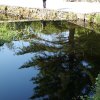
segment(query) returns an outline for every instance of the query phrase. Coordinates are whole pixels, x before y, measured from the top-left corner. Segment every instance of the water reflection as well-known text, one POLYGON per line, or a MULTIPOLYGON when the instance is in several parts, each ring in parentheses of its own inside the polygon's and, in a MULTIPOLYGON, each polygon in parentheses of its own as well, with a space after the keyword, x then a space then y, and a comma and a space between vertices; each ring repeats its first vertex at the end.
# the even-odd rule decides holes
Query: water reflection
MULTIPOLYGON (((88 96, 93 96, 93 94, 91 90, 91 86, 95 86, 95 79, 98 75, 100 71, 100 51, 100 35, 95 33, 94 31, 91 31, 67 22, 65 21, 55 21, 51 22, 51 21, 44 22, 38 21, 39 22, 35 21, 36 22, 27 22, 11 24, 18 33, 18 37, 14 38, 14 41, 18 41, 20 36, 20 40, 27 41, 29 42, 29 45, 27 46, 20 47, 18 52, 15 49, 15 55, 35 54, 31 58, 31 60, 29 60, 19 67, 20 70, 24 68, 28 68, 33 67, 40 71, 35 78, 32 75, 31 81, 33 81, 33 84, 37 84, 37 86, 33 89, 34 93, 33 96, 30 96, 29 99, 33 99, 37 98, 44 97, 44 100, 71 100, 76 98, 79 100, 80 96, 83 96, 84 99, 86 94, 88 96)), ((10 47, 14 45, 13 44, 9 45, 6 46, 11 49, 13 49, 10 47)))
POLYGON ((45 29, 46 25, 46 22, 48 21, 41 21, 43 29, 45 29))

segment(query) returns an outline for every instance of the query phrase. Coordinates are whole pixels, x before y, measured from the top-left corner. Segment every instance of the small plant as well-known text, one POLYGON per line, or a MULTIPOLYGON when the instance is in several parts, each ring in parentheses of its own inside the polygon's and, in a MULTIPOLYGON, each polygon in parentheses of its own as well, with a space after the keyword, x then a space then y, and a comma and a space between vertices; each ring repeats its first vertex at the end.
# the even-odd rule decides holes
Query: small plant
POLYGON ((57 17, 57 13, 55 13, 56 18, 57 17))
POLYGON ((35 13, 37 13, 37 11, 35 10, 32 11, 35 13))
POLYGON ((8 11, 11 12, 11 8, 9 8, 8 11))
POLYGON ((55 15, 55 12, 53 11, 50 12, 55 15))
POLYGON ((94 19, 94 22, 98 24, 100 24, 100 14, 97 14, 94 19))
POLYGON ((21 10, 18 9, 17 12, 19 14, 21 14, 21 10))
POLYGON ((97 78, 96 79, 96 83, 95 83, 97 87, 96 90, 95 94, 94 95, 93 100, 100 100, 100 73, 99 73, 97 78))
POLYGON ((22 9, 21 7, 21 11, 24 11, 23 7, 22 9))
POLYGON ((6 10, 5 11, 7 10, 7 6, 2 6, 2 10, 6 10))
POLYGON ((62 14, 59 14, 59 17, 62 17, 62 14))
POLYGON ((69 14, 69 19, 72 20, 77 20, 77 15, 72 12, 70 13, 69 14))
POLYGON ((92 14, 89 14, 88 17, 89 22, 93 22, 94 18, 92 14))
POLYGON ((65 16, 66 19, 68 19, 69 14, 67 13, 65 16))
POLYGON ((4 10, 7 11, 7 6, 4 6, 4 10))
POLYGON ((34 10, 30 10, 31 14, 33 11, 34 10))

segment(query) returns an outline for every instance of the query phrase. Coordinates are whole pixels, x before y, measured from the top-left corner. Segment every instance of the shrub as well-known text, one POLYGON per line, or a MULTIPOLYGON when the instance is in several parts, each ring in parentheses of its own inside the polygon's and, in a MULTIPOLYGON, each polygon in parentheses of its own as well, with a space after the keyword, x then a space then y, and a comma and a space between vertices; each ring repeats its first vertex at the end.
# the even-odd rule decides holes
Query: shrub
POLYGON ((100 24, 100 14, 97 14, 94 19, 94 22, 98 24, 100 24))
POLYGON ((93 22, 94 18, 92 14, 89 14, 88 17, 89 22, 93 22))

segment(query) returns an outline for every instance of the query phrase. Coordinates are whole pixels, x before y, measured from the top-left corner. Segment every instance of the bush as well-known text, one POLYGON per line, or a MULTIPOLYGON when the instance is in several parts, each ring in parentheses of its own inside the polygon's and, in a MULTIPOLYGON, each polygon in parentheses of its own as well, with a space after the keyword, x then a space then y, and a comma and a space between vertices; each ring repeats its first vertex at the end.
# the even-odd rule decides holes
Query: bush
POLYGON ((88 17, 89 22, 93 22, 94 18, 92 14, 89 14, 88 17))
POLYGON ((100 24, 100 14, 97 14, 94 19, 94 22, 98 24, 100 24))

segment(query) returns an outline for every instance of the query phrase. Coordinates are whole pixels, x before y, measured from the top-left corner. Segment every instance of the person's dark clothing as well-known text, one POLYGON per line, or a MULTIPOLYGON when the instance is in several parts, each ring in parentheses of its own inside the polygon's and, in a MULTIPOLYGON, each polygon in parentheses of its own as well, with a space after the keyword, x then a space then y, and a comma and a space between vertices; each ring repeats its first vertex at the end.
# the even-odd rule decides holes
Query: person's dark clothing
POLYGON ((46 8, 46 0, 43 0, 43 8, 46 8))

